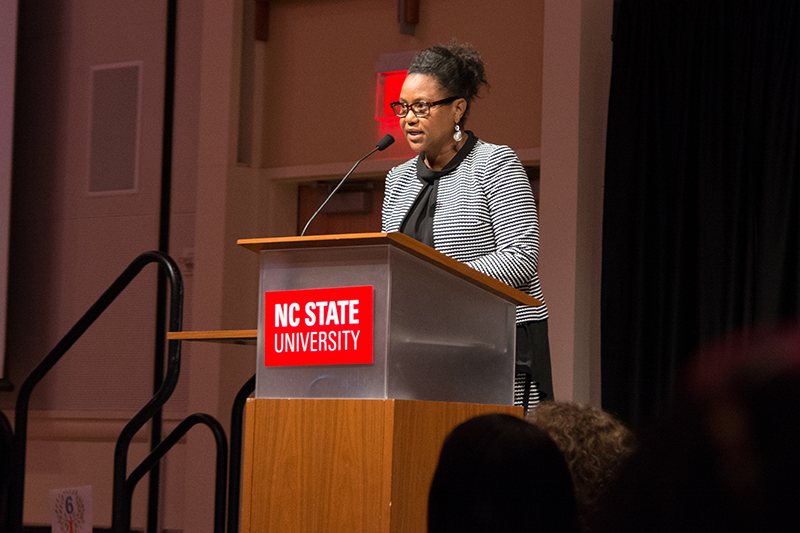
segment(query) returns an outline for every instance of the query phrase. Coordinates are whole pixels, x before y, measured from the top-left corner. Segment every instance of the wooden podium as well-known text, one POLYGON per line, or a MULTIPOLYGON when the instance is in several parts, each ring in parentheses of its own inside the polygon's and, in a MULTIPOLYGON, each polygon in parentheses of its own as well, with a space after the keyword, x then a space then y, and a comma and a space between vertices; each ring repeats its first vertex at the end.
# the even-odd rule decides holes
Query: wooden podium
POLYGON ((374 289, 374 361, 367 365, 266 367, 261 358, 265 350, 263 305, 259 312, 256 397, 247 404, 243 466, 241 531, 257 533, 413 533, 425 532, 428 490, 444 438, 457 424, 480 413, 501 412, 522 416, 522 408, 513 406, 515 328, 514 311, 516 304, 539 305, 538 300, 478 272, 401 234, 364 234, 240 240, 239 244, 261 254, 260 292, 370 284, 374 289))

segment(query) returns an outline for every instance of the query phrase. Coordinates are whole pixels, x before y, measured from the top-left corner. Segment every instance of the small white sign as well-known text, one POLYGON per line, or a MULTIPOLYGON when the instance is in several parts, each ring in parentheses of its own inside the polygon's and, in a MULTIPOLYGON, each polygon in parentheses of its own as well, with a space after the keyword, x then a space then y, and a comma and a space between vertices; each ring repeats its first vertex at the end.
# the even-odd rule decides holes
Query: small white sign
POLYGON ((92 521, 92 504, 91 485, 81 487, 50 490, 50 502, 52 529, 52 533, 92 533, 93 526, 92 521))

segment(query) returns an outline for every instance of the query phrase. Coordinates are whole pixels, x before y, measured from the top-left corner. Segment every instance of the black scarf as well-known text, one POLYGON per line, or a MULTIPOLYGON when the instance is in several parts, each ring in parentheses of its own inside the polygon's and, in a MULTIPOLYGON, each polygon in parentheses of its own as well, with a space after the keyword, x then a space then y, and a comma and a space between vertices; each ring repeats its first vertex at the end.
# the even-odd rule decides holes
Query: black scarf
POLYGON ((423 186, 400 226, 399 231, 435 249, 433 238, 433 221, 436 205, 439 180, 456 169, 459 165, 473 149, 478 139, 472 132, 466 131, 468 139, 458 152, 445 166, 442 170, 432 170, 425 163, 425 152, 420 152, 416 164, 417 178, 422 182, 423 186))

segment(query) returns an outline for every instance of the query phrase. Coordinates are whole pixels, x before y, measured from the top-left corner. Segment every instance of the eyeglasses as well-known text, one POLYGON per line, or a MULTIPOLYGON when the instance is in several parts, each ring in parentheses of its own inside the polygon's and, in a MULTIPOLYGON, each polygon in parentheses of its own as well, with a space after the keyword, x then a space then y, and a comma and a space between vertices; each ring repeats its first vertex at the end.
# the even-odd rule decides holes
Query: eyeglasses
POLYGON ((393 110, 398 117, 402 118, 407 116, 409 109, 413 112, 416 117, 424 117, 430 115, 430 108, 439 105, 448 104, 460 98, 456 96, 452 96, 432 103, 421 101, 410 104, 399 102, 394 102, 390 104, 393 110))

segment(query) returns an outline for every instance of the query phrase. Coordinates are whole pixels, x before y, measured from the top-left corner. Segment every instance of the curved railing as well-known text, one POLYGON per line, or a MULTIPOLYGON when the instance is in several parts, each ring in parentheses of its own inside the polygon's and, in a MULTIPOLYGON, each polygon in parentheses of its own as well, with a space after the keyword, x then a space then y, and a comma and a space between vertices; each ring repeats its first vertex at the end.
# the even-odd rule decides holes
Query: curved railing
POLYGON ((131 528, 131 505, 133 493, 137 483, 154 467, 158 465, 158 461, 195 425, 200 424, 206 425, 212 432, 216 442, 217 450, 215 486, 215 500, 214 533, 225 533, 225 501, 228 448, 224 430, 219 422, 211 415, 200 413, 196 413, 185 418, 142 462, 125 480, 125 463, 120 464, 115 459, 115 478, 112 526, 112 533, 129 533, 131 528))
MULTIPOLYGON (((138 256, 78 321, 31 373, 22 384, 17 397, 13 443, 13 462, 8 500, 8 533, 22 533, 23 516, 28 415, 31 394, 34 388, 70 348, 141 271, 147 264, 156 262, 165 270, 171 284, 169 331, 180 331, 182 327, 183 287, 181 274, 173 259, 163 252, 149 251, 138 256)), ((115 457, 115 465, 120 454, 126 457, 129 441, 140 427, 162 407, 174 390, 179 376, 181 341, 170 341, 167 362, 167 371, 162 385, 145 407, 128 423, 118 441, 115 457)), ((117 505, 117 483, 115 467, 114 494, 115 508, 117 505)))
POLYGON ((242 449, 244 422, 244 412, 247 399, 255 390, 256 378, 254 374, 240 389, 233 403, 231 416, 230 461, 228 508, 228 533, 235 533, 239 531, 239 517, 241 493, 241 483, 242 449))
MULTIPOLYGON (((243 423, 246 400, 255 389, 255 375, 242 386, 233 403, 231 425, 230 469, 228 463, 229 450, 225 432, 220 423, 211 415, 199 413, 188 416, 164 440, 151 445, 152 451, 139 466, 127 475, 128 452, 133 438, 148 421, 159 422, 161 409, 174 391, 180 374, 181 340, 169 340, 165 375, 162 367, 157 369, 161 384, 149 402, 126 424, 117 440, 114 458, 112 520, 112 533, 129 533, 131 529, 132 497, 136 484, 157 466, 160 459, 196 424, 206 425, 213 432, 217 447, 214 526, 215 533, 225 533, 226 491, 228 491, 227 512, 228 532, 238 532, 241 482, 241 466, 243 423)), ((170 284, 169 331, 182 331, 183 284, 180 272, 173 259, 163 252, 152 251, 141 254, 133 261, 30 374, 19 389, 15 414, 15 429, 13 433, 6 419, 4 440, 10 472, 10 480, 6 487, 0 486, 0 498, 6 488, 7 527, 0 529, 13 533, 21 533, 23 529, 23 518, 28 416, 31 395, 34 388, 147 264, 155 262, 164 269, 170 284)))

